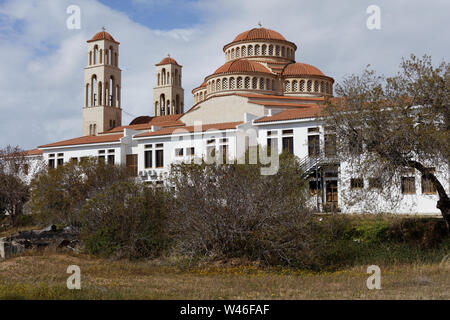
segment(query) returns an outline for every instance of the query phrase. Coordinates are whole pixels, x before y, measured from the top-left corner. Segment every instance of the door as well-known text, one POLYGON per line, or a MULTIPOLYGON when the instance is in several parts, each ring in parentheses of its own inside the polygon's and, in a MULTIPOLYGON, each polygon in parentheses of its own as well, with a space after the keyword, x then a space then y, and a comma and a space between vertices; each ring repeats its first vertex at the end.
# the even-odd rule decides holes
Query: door
POLYGON ((137 154, 129 154, 131 155, 126 155, 126 166, 130 171, 131 174, 136 177, 138 172, 137 161, 137 154))
POLYGON ((337 210, 338 206, 338 192, 337 181, 327 181, 326 184, 326 199, 327 207, 328 207, 332 210, 337 210))

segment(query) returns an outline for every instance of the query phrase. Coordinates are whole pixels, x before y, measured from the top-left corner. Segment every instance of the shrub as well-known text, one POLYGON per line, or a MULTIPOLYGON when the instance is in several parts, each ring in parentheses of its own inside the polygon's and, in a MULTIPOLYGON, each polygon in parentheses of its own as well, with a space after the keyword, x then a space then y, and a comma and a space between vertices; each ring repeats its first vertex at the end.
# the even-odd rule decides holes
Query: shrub
POLYGON ((113 183, 119 181, 126 181, 130 179, 130 174, 126 167, 108 165, 94 158, 78 163, 67 163, 55 169, 43 170, 36 175, 31 184, 31 208, 32 212, 40 223, 45 224, 57 224, 74 227, 77 230, 80 225, 79 211, 86 201, 102 191, 113 183))
POLYGON ((280 167, 277 174, 267 176, 261 175, 260 165, 250 165, 232 164, 222 165, 192 164, 181 164, 173 165, 170 175, 170 180, 174 187, 174 196, 169 219, 177 248, 182 254, 197 258, 207 257, 226 258, 241 257, 269 264, 285 264, 294 265, 310 259, 312 235, 310 231, 312 218, 312 213, 305 207, 305 183, 302 178, 297 159, 288 155, 282 155, 280 159, 280 167))
POLYGON ((87 202, 81 210, 81 237, 88 252, 104 256, 111 256, 131 258, 154 257, 159 255, 168 245, 166 222, 166 194, 160 189, 153 188, 133 182, 117 182, 96 195, 87 202))

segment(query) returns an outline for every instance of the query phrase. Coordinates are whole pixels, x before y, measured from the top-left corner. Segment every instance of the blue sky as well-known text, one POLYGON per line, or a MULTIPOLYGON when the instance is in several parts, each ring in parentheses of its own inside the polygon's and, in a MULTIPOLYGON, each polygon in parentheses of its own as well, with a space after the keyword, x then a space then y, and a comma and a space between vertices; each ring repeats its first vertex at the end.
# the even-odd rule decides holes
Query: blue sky
POLYGON ((186 109, 193 105, 191 90, 202 83, 204 78, 222 65, 225 60, 222 48, 238 34, 255 27, 260 20, 264 27, 278 31, 287 39, 297 44, 296 61, 314 65, 338 82, 346 75, 360 72, 368 63, 381 74, 391 75, 397 72, 401 58, 413 53, 419 56, 429 53, 436 63, 444 59, 448 61, 450 51, 448 14, 450 10, 450 2, 446 0, 421 1, 417 0, 275 0, 244 1, 240 0, 192 0, 186 1, 158 0, 0 0, 0 147, 10 144, 28 149, 51 142, 81 136, 81 114, 83 102, 83 70, 87 61, 86 41, 104 26, 121 43, 119 64, 122 70, 122 104, 124 111, 123 124, 127 124, 133 119, 131 115, 152 115, 153 88, 155 84, 155 64, 170 53, 183 67, 183 83, 186 109), (377 4, 381 10, 381 30, 370 30, 366 28, 367 6, 377 4), (81 11, 81 30, 70 30, 66 28, 67 6, 77 4, 81 11))

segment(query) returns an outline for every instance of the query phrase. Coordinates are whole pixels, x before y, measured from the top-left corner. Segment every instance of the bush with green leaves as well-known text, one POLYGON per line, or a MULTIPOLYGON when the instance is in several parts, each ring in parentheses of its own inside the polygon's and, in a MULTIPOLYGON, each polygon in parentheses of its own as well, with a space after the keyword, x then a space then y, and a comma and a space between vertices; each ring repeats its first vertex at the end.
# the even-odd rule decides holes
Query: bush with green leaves
POLYGON ((36 175, 31 183, 31 210, 41 224, 55 224, 74 227, 72 228, 79 229, 80 225, 80 218, 79 214, 80 210, 87 200, 91 198, 116 182, 121 181, 129 181, 131 176, 126 167, 109 165, 98 161, 95 157, 78 163, 67 163, 54 169, 43 170, 36 175))
POLYGON ((163 189, 150 187, 136 182, 125 182, 121 181, 113 184, 87 201, 81 210, 81 237, 88 252, 99 255, 131 258, 156 257, 168 247, 168 237, 166 216, 167 196, 163 189))

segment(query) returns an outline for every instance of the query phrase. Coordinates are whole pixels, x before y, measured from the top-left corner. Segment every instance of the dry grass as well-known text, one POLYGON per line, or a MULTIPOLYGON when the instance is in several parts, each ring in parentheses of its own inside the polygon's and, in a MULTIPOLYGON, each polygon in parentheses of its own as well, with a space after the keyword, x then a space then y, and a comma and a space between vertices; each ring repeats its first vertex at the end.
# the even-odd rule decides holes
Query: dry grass
POLYGON ((65 254, 48 252, 38 253, 34 252, 26 255, 9 259, 0 263, 0 299, 450 299, 450 265, 442 266, 438 264, 380 266, 382 271, 382 290, 367 290, 366 285, 366 265, 331 273, 313 273, 291 270, 262 270, 252 266, 211 267, 191 270, 181 270, 158 261, 145 262, 113 261, 82 255, 65 254), (66 289, 67 266, 73 264, 80 266, 82 274, 82 290, 70 290, 66 289))

